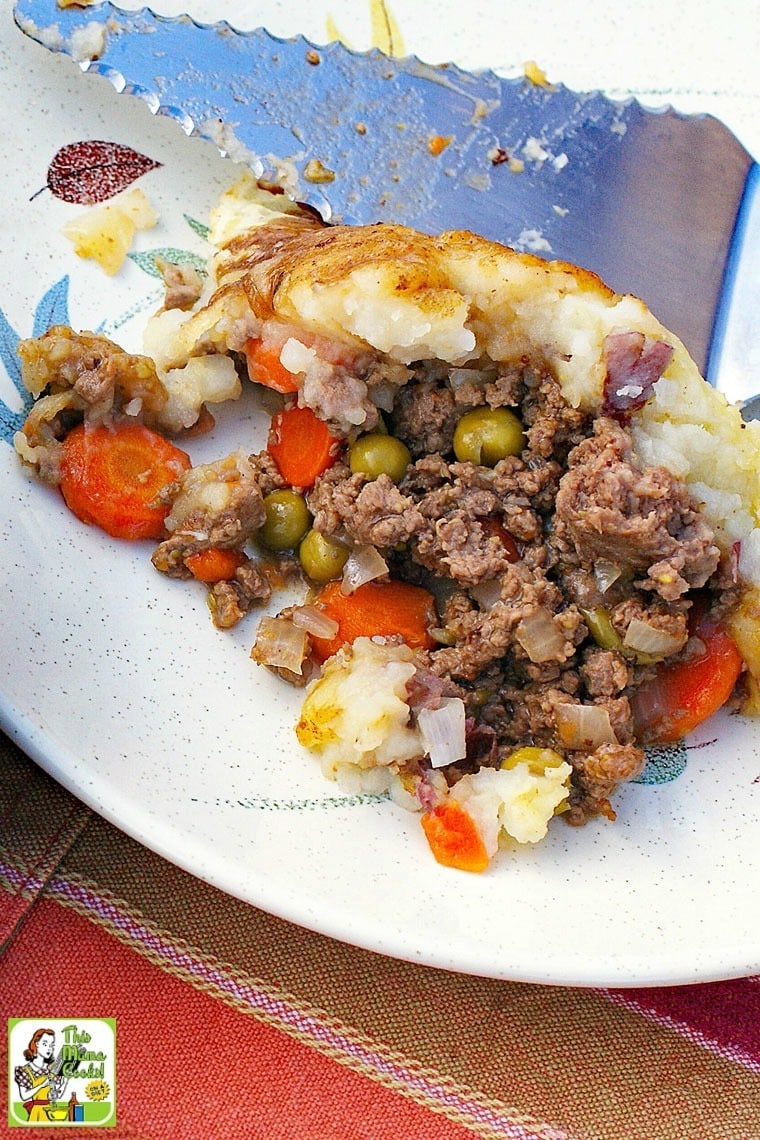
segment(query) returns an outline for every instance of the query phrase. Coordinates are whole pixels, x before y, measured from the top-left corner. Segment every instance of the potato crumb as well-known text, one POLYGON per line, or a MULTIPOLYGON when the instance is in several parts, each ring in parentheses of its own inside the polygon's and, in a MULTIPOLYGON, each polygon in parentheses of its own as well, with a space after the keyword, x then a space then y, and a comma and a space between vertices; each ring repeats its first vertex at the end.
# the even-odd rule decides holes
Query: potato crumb
POLYGON ((483 768, 474 774, 464 776, 451 791, 450 797, 464 808, 473 818, 489 855, 495 854, 502 833, 521 843, 536 843, 546 836, 550 820, 567 799, 572 768, 568 763, 562 761, 559 765, 547 764, 543 772, 534 771, 528 763, 518 763, 513 768, 498 770, 483 768))
POLYGON ((406 702, 407 685, 416 672, 413 652, 405 645, 383 645, 366 638, 358 638, 351 648, 329 659, 320 678, 309 686, 296 731, 299 743, 319 754, 325 774, 334 779, 344 768, 366 769, 400 763, 423 753, 424 749, 417 729, 409 725, 409 707, 406 702))
POLYGON ((322 164, 320 160, 315 158, 310 160, 306 165, 303 172, 303 177, 308 181, 315 184, 332 182, 335 178, 335 173, 322 164))
POLYGON ((534 60, 525 61, 524 68, 524 75, 530 82, 536 86, 551 89, 553 85, 549 81, 545 72, 534 60))
POLYGON ((137 187, 118 195, 106 204, 88 210, 62 227, 61 233, 73 244, 75 253, 80 257, 93 260, 109 275, 114 275, 121 267, 132 244, 136 232, 149 229, 156 225, 158 216, 143 191, 137 187))
POLYGON ((432 156, 439 156, 451 143, 453 136, 432 135, 428 141, 428 149, 432 156))

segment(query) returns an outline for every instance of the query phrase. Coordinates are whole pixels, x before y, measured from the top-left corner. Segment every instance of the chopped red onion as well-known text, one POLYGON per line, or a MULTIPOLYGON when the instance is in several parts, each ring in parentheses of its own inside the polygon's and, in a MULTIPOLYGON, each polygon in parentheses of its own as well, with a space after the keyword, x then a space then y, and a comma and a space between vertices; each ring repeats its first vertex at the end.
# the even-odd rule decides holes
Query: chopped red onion
POLYGON ((646 337, 643 333, 632 330, 609 333, 604 342, 604 354, 607 371, 604 386, 602 410, 603 414, 624 421, 631 412, 643 406, 651 396, 654 385, 664 372, 673 354, 673 347, 662 341, 646 337))
POLYGON ((467 753, 466 757, 469 762, 475 763, 479 767, 495 765, 498 755, 498 738, 495 729, 490 725, 476 722, 474 718, 468 717, 465 723, 466 745, 467 753))
POLYGON ((414 674, 407 683, 407 703, 415 712, 423 708, 433 709, 440 706, 447 682, 435 674, 428 670, 418 666, 414 674))

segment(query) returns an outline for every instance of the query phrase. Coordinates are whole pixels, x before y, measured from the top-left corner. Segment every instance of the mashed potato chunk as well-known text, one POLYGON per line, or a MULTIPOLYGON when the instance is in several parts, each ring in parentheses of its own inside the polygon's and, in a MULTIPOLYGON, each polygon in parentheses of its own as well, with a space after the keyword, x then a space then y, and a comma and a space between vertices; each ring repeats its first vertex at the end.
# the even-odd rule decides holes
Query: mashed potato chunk
POLYGON ((158 221, 156 213, 143 191, 137 187, 118 195, 104 205, 92 208, 63 226, 61 233, 73 243, 76 254, 82 258, 95 260, 107 275, 113 275, 121 268, 137 231, 154 227, 158 221))
POLYGON ((489 857, 496 852, 501 832, 521 843, 536 843, 546 836, 550 820, 569 795, 569 780, 572 770, 570 765, 549 749, 535 749, 545 755, 546 763, 537 765, 534 761, 521 760, 510 767, 501 769, 483 768, 474 774, 464 776, 453 788, 449 796, 473 817, 489 857))
POLYGON ((309 686, 296 731, 300 743, 319 754, 325 774, 335 779, 341 766, 348 765, 364 769, 401 763, 423 753, 423 748, 418 728, 410 726, 410 709, 406 700, 408 683, 416 671, 413 651, 406 645, 384 644, 365 638, 358 638, 350 649, 345 649, 326 663, 321 677, 309 686))

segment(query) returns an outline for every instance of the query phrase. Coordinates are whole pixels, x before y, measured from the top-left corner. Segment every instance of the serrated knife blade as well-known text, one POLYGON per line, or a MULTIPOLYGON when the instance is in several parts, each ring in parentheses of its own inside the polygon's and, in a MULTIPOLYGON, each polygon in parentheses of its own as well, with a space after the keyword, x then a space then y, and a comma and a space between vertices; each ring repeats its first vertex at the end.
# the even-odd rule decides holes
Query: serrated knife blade
POLYGON ((487 72, 471 74, 452 64, 431 66, 414 57, 393 58, 376 51, 356 53, 336 42, 320 47, 300 36, 280 39, 261 28, 241 33, 226 22, 202 25, 188 16, 164 17, 147 8, 129 13, 108 2, 93 6, 60 8, 55 0, 18 0, 13 11, 19 29, 46 47, 72 56, 83 71, 103 74, 118 91, 141 97, 154 113, 175 118, 187 133, 213 139, 224 153, 245 158, 258 177, 288 182, 289 192, 332 222, 398 221, 431 233, 460 227, 546 257, 565 259, 595 271, 616 290, 641 295, 662 322, 682 338, 703 371, 734 400, 760 391, 760 337, 753 320, 760 301, 760 203, 758 166, 733 134, 713 116, 683 116, 669 107, 652 112, 633 99, 616 103, 598 92, 578 94, 561 85, 544 86, 487 72))

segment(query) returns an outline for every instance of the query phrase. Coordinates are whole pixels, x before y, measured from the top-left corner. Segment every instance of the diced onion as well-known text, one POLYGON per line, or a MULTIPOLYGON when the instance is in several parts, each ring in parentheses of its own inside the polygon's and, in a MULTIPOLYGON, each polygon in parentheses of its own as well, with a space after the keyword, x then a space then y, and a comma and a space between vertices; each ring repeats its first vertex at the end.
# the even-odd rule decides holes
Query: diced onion
POLYGON ((551 612, 541 605, 520 622, 515 631, 515 637, 533 663, 564 659, 566 642, 564 636, 553 620, 551 612))
POLYGON ((630 622, 623 641, 623 646, 636 652, 659 657, 667 656, 681 649, 684 644, 684 637, 658 628, 643 620, 635 618, 630 622))
POLYGON ((418 725, 425 749, 429 757, 433 768, 439 768, 463 759, 466 755, 465 722, 465 705, 459 697, 442 698, 439 708, 434 709, 422 708, 418 714, 418 725))
POLYGON ((381 411, 390 412, 393 410, 396 388, 389 382, 378 383, 372 386, 372 401, 381 411))
POLYGON ((606 593, 609 588, 621 577, 622 572, 621 567, 614 563, 603 559, 598 559, 594 565, 594 574, 598 587, 602 594, 606 593))
POLYGON ((456 644, 456 637, 452 632, 440 627, 429 628, 429 634, 439 645, 452 646, 456 644))
POLYGON ((592 705, 581 705, 568 702, 557 707, 555 716, 559 737, 566 747, 574 749, 587 749, 592 752, 603 743, 613 744, 617 742, 611 724, 608 710, 604 706, 592 705))
POLYGON ((481 608, 487 610, 492 608, 501 598, 501 583, 499 579, 490 579, 481 582, 471 588, 470 593, 473 598, 481 608))
POLYGON ((449 372, 449 382, 452 389, 456 391, 460 387, 467 383, 472 383, 478 385, 483 385, 489 380, 493 378, 493 374, 486 373, 476 369, 462 368, 452 368, 449 372))
POLYGON ((284 670, 300 675, 307 650, 307 636, 304 630, 298 628, 287 618, 264 617, 258 627, 255 644, 250 654, 257 663, 284 670))
POLYGON ((345 595, 351 594, 362 585, 383 576, 388 574, 388 566, 380 553, 374 546, 366 545, 354 548, 350 554, 344 566, 341 592, 345 595))
POLYGON ((295 626, 316 637, 330 639, 338 632, 339 626, 338 622, 316 606, 304 605, 292 610, 292 621, 295 626))
POLYGON ((74 390, 69 388, 61 392, 45 396, 33 404, 24 426, 24 433, 28 440, 35 442, 34 437, 43 425, 48 424, 61 413, 77 404, 78 396, 74 390))

